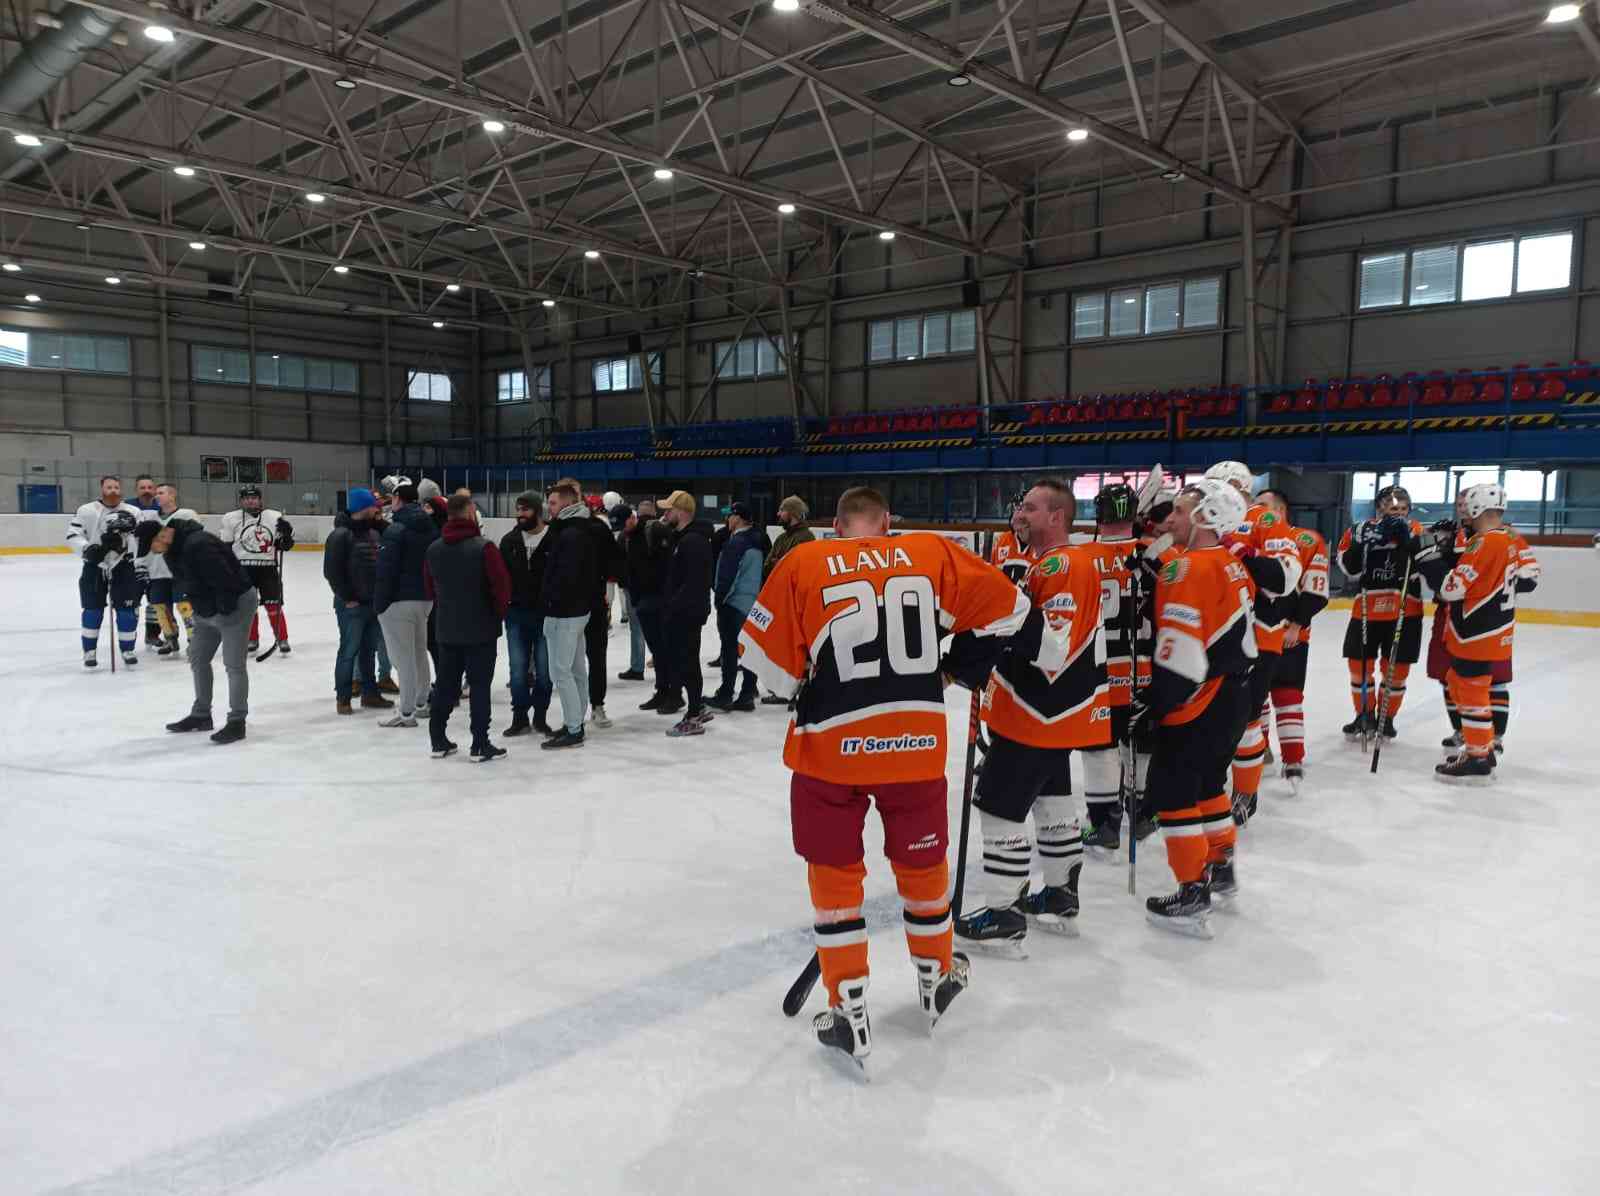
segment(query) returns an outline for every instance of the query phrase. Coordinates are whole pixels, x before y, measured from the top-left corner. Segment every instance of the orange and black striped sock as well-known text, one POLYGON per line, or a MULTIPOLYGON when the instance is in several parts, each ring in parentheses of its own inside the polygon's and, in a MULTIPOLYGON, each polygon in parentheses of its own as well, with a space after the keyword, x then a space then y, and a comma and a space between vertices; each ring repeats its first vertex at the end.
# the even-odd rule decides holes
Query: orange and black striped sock
POLYGON ((938 961, 941 973, 947 971, 951 965, 953 934, 949 896, 949 870, 947 862, 941 858, 936 864, 923 868, 914 868, 896 863, 892 864, 903 905, 903 917, 908 949, 913 958, 926 958, 938 961))
POLYGON ((1204 873, 1209 849, 1205 829, 1205 818, 1198 805, 1159 813, 1159 820, 1165 842, 1169 866, 1180 885, 1200 880, 1204 873))
POLYGON ((1379 694, 1383 701, 1383 716, 1391 720, 1398 714, 1404 699, 1406 688, 1406 682, 1411 665, 1395 661, 1391 669, 1386 663, 1384 674, 1384 683, 1380 686, 1379 694))
POLYGON ((866 926, 862 906, 866 868, 863 860, 846 867, 808 864, 808 880, 814 911, 814 932, 821 973, 832 1006, 839 1003, 838 986, 841 981, 866 976, 868 972, 868 952, 866 926))
POLYGON ((1487 756, 1492 752, 1494 729, 1490 703, 1490 679, 1487 675, 1464 677, 1452 669, 1448 677, 1462 722, 1462 731, 1467 753, 1475 757, 1487 756))
POLYGON ((1207 848, 1206 863, 1218 863, 1224 861, 1236 842, 1237 830, 1232 814, 1232 804, 1226 794, 1218 794, 1212 797, 1201 800, 1197 807, 1203 819, 1202 826, 1207 848))
POLYGON ((1232 766, 1232 780, 1234 792, 1252 796, 1258 792, 1265 762, 1266 742, 1264 717, 1257 711, 1247 725, 1236 748, 1232 766))
POLYGON ((1352 706, 1356 714, 1371 713, 1376 707, 1376 692, 1373 685, 1373 660, 1347 660, 1350 680, 1352 706))

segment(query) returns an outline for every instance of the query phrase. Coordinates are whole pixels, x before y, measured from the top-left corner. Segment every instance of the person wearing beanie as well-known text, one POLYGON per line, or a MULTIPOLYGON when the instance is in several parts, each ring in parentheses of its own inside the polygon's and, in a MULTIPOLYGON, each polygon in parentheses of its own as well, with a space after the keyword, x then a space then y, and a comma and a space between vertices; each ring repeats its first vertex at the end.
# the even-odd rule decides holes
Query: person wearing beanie
POLYGON ((351 714, 351 685, 359 669, 362 708, 387 709, 394 705, 380 693, 376 664, 381 634, 373 603, 376 594, 377 564, 382 534, 387 525, 381 516, 379 500, 371 490, 359 487, 348 492, 346 511, 338 516, 325 544, 323 571, 332 593, 340 640, 335 668, 336 709, 340 715, 351 714))
POLYGON ((219 745, 243 740, 248 709, 248 641, 250 625, 258 607, 258 595, 251 579, 229 546, 195 520, 175 516, 165 525, 150 520, 140 525, 137 533, 142 547, 166 562, 175 584, 183 589, 193 607, 194 625, 190 640, 190 663, 194 694, 190 714, 166 727, 169 732, 212 731, 213 658, 221 647, 228 681, 229 710, 225 726, 210 736, 219 745))
POLYGON ((767 554, 763 566, 763 580, 770 575, 784 555, 799 544, 810 542, 816 538, 807 523, 809 511, 804 499, 792 494, 781 502, 775 519, 783 530, 767 554))
POLYGON ((418 501, 422 508, 430 517, 441 532, 447 518, 447 506, 438 483, 424 477, 417 484, 418 501))

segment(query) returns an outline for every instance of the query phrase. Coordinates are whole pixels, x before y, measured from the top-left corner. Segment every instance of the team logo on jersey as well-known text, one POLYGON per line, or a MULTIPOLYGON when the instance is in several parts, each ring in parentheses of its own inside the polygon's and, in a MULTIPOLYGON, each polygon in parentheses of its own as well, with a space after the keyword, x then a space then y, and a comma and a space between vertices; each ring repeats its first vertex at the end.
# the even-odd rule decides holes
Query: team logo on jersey
POLYGON ((840 755, 876 754, 934 750, 939 746, 938 737, 933 735, 917 735, 908 733, 894 736, 873 736, 845 737, 840 742, 840 755))
POLYGON ((1184 624, 1199 629, 1203 623, 1201 612, 1195 607, 1178 603, 1168 603, 1161 609, 1160 618, 1164 621, 1170 621, 1184 624))
POLYGON ((273 535, 260 523, 254 523, 241 528, 238 542, 244 551, 251 554, 264 554, 272 551, 274 544, 273 535))
POLYGON ((1186 558, 1180 557, 1167 563, 1163 568, 1161 574, 1161 580, 1169 584, 1174 584, 1182 579, 1187 574, 1188 564, 1186 558))
POLYGON ((1310 532, 1302 531, 1297 538, 1299 544, 1305 547, 1311 547, 1315 542, 1315 538, 1310 532))
POLYGON ((1038 564, 1039 571, 1046 576, 1054 575, 1062 571, 1065 567, 1065 561, 1059 555, 1053 554, 1048 556, 1038 564))
POLYGON ((747 616, 747 621, 763 632, 769 629, 773 620, 773 613, 758 601, 753 604, 747 616))
POLYGON ((1264 512, 1260 517, 1259 522, 1259 526, 1264 527, 1269 527, 1274 525, 1278 521, 1278 517, 1272 512, 1264 512))

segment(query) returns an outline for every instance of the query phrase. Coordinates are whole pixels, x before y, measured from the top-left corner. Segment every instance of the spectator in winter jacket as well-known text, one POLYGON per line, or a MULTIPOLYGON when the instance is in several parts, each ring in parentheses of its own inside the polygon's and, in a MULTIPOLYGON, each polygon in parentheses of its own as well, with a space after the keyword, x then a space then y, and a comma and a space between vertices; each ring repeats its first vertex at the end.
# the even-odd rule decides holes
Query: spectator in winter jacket
POLYGON ((699 660, 702 630, 709 615, 713 567, 711 523, 697 518, 695 497, 679 489, 662 502, 661 521, 673 530, 664 578, 662 604, 662 643, 666 662, 658 655, 658 669, 664 662, 668 669, 669 698, 655 708, 659 715, 685 710, 683 719, 667 732, 674 737, 704 733, 703 683, 699 660), (686 711, 679 693, 688 702, 686 711))
MULTIPOLYGON (((630 670, 621 677, 628 680, 643 680, 647 661, 645 655, 660 656, 661 598, 668 532, 659 522, 655 502, 646 498, 638 504, 638 509, 625 515, 620 543, 623 555, 623 585, 627 593, 631 610, 630 629, 631 649, 630 670)), ((665 692, 662 669, 656 671, 655 693, 643 708, 654 709, 665 692)))
POLYGON ((708 704, 720 710, 752 711, 755 705, 756 681, 754 673, 739 668, 738 640, 740 632, 762 584, 763 549, 752 509, 745 502, 735 502, 731 507, 727 519, 730 535, 717 561, 715 584, 717 624, 721 647, 721 685, 708 704), (737 699, 733 688, 741 673, 742 681, 737 699))
POLYGON ((555 749, 580 746, 584 741, 584 725, 589 691, 585 631, 595 607, 595 580, 598 574, 597 545, 589 510, 576 486, 564 480, 548 491, 547 502, 551 521, 546 540, 546 556, 542 588, 545 638, 554 688, 561 700, 564 727, 540 746, 555 749))
MULTIPOLYGON (((604 707, 607 690, 607 652, 612 613, 610 585, 622 576, 624 565, 621 549, 606 514, 598 505, 599 496, 590 496, 596 502, 584 504, 589 512, 588 529, 594 542, 594 567, 591 582, 592 603, 589 620, 584 629, 589 701, 592 708, 592 720, 598 728, 611 726, 604 707)), ((562 479, 570 485, 577 485, 572 479, 562 479)))
POLYGON ((431 682, 427 630, 432 605, 425 593, 423 570, 425 553, 440 533, 419 503, 417 488, 409 484, 398 485, 390 524, 382 533, 377 563, 374 603, 383 638, 399 678, 398 712, 378 725, 388 727, 415 727, 418 708, 425 708, 431 682))
POLYGON ((166 726, 172 732, 212 731, 213 657, 221 646, 229 690, 229 710, 225 726, 210 737, 216 743, 229 743, 244 739, 248 706, 248 641, 250 625, 258 607, 258 595, 249 577, 230 547, 194 520, 175 517, 164 526, 154 521, 141 524, 138 534, 146 550, 162 557, 170 568, 174 582, 184 589, 193 608, 194 627, 190 637, 190 664, 195 698, 188 716, 166 726))
POLYGON ((380 515, 378 497, 368 488, 354 488, 348 494, 346 512, 338 516, 325 544, 323 572, 332 592, 340 639, 335 669, 336 709, 340 715, 351 714, 350 698, 352 681, 359 669, 362 708, 386 709, 394 705, 380 694, 376 666, 381 633, 374 604, 377 585, 377 563, 382 534, 387 525, 380 515))
POLYGON ((457 750, 446 734, 450 715, 460 700, 463 672, 470 686, 471 759, 476 763, 489 762, 507 753, 489 740, 490 706, 497 643, 511 597, 511 580, 497 547, 484 538, 470 497, 452 496, 448 504, 448 519, 441 537, 428 546, 424 559, 423 574, 426 597, 436 603, 440 677, 434 703, 430 706, 429 729, 433 756, 441 759, 457 750))
POLYGON ((779 506, 776 518, 783 530, 768 552, 763 565, 763 580, 770 575, 782 557, 796 545, 813 541, 815 536, 807 524, 808 508, 803 499, 796 495, 791 495, 783 500, 779 506))
POLYGON ((544 499, 536 493, 524 493, 515 500, 516 526, 501 539, 499 549, 511 577, 511 600, 505 619, 514 721, 503 732, 508 737, 521 736, 532 730, 548 735, 552 733, 546 718, 552 694, 548 646, 544 635, 543 586, 549 530, 543 518, 544 499))

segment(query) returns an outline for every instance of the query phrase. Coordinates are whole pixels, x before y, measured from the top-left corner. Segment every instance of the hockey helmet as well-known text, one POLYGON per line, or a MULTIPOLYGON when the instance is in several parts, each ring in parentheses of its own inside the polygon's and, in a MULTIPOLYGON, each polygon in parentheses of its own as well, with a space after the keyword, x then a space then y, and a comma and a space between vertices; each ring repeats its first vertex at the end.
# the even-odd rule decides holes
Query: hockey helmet
POLYGON ((1466 488, 1462 493, 1464 498, 1465 512, 1468 519, 1474 519, 1488 511, 1504 511, 1506 507, 1506 498, 1503 486, 1495 483, 1480 483, 1466 488))
POLYGON ((1137 499, 1133 488, 1125 482, 1116 482, 1103 486, 1095 498, 1095 517, 1098 524, 1118 524, 1130 522, 1134 517, 1137 506, 1137 499))
POLYGON ((238 491, 238 497, 241 501, 246 498, 253 497, 258 499, 262 497, 262 493, 259 487, 254 484, 245 484, 240 487, 238 491))
POLYGON ((589 494, 584 497, 585 504, 591 512, 598 512, 602 510, 603 505, 601 496, 593 494, 589 494))
POLYGON ((612 490, 605 493, 602 500, 604 509, 609 512, 624 504, 623 496, 618 492, 612 490))
POLYGON ((1248 494, 1252 487, 1254 476, 1248 466, 1242 462, 1234 460, 1226 460, 1213 465, 1206 470, 1204 478, 1228 483, 1241 493, 1248 494))
POLYGON ((1379 513, 1384 513, 1386 506, 1403 504, 1409 513, 1412 501, 1408 490, 1403 486, 1392 484, 1382 488, 1376 495, 1375 506, 1379 513))
POLYGON ((1196 501, 1191 517, 1196 526, 1210 530, 1220 535, 1233 531, 1243 523, 1247 512, 1244 496, 1230 483, 1222 479, 1206 477, 1184 487, 1182 494, 1195 496, 1196 501))

